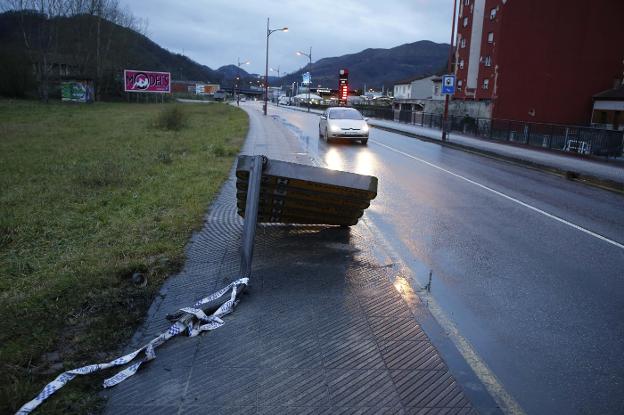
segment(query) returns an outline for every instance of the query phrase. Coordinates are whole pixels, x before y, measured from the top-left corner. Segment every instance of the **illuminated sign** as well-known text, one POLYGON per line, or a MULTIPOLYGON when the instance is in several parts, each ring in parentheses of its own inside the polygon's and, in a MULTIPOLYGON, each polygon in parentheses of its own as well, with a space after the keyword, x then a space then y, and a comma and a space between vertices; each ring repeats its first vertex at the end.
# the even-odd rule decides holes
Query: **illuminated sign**
POLYGON ((302 74, 302 83, 305 84, 310 84, 311 82, 311 77, 310 72, 306 72, 302 74))
POLYGON ((339 74, 339 82, 338 89, 339 99, 341 103, 345 103, 347 102, 348 94, 348 73, 349 75, 348 69, 340 69, 339 74))

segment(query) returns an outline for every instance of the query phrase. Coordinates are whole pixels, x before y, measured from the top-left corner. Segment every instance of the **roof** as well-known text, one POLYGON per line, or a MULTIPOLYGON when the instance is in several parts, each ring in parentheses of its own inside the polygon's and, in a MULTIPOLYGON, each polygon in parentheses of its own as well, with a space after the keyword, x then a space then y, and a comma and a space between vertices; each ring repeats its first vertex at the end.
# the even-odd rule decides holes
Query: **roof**
POLYGON ((618 88, 612 89, 611 89, 601 92, 593 96, 594 101, 595 100, 624 100, 624 85, 623 85, 618 88))

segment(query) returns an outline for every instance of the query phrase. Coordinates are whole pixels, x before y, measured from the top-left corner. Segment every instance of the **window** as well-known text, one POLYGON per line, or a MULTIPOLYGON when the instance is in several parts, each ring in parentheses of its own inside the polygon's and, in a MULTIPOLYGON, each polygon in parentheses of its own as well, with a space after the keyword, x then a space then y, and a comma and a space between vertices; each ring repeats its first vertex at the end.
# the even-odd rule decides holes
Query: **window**
POLYGON ((464 69, 464 60, 462 59, 459 64, 460 68, 460 69, 464 69))
POLYGON ((488 35, 487 39, 488 43, 493 43, 494 39, 494 32, 489 32, 488 35))
POLYGON ((484 79, 483 81, 482 88, 485 90, 489 89, 489 79, 484 79))
POLYGON ((494 20, 496 18, 497 10, 498 9, 495 8, 491 9, 490 16, 490 20, 494 20))
POLYGON ((464 17, 463 22, 463 27, 467 27, 468 25, 468 17, 464 17))
POLYGON ((338 109, 332 109, 329 113, 329 119, 345 119, 362 120, 363 118, 361 114, 357 110, 349 108, 342 108, 338 109))
POLYGON ((490 67, 492 63, 491 61, 491 57, 490 56, 486 56, 484 62, 484 63, 486 67, 490 67))
POLYGON ((462 38, 460 43, 460 47, 463 48, 467 47, 466 46, 466 39, 464 38, 462 38))

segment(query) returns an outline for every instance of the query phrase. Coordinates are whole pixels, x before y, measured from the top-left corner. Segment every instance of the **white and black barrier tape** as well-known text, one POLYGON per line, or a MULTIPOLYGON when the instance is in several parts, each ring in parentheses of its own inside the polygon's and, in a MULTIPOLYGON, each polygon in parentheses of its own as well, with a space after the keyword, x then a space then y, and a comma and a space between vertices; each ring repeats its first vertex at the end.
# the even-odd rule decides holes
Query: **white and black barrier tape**
POLYGON ((202 332, 217 329, 224 324, 222 317, 232 312, 237 303, 237 296, 240 287, 248 285, 249 278, 242 278, 233 282, 226 287, 196 302, 193 307, 183 308, 179 310, 194 316, 185 323, 178 320, 164 332, 139 349, 133 352, 109 362, 89 365, 64 372, 45 386, 39 394, 32 400, 24 405, 17 411, 16 415, 25 415, 30 413, 53 394, 78 375, 86 375, 113 367, 127 364, 134 360, 141 352, 145 354, 143 358, 104 381, 103 386, 107 388, 115 386, 136 373, 142 363, 156 358, 155 349, 171 338, 187 330, 188 337, 194 337, 202 332), (228 300, 223 303, 215 312, 208 316, 199 307, 204 304, 217 300, 231 290, 231 294, 228 300))

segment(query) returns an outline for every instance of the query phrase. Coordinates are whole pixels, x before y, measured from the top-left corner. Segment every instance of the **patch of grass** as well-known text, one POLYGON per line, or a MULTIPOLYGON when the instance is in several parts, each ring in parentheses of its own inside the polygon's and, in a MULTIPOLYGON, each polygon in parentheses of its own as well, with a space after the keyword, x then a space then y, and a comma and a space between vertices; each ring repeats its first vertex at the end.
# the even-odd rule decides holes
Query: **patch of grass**
POLYGON ((186 120, 187 116, 181 105, 175 105, 171 106, 168 106, 162 109, 158 115, 156 120, 156 124, 160 129, 172 131, 178 131, 182 129, 186 124, 186 120))
MULTIPOLYGON (((183 249, 192 231, 200 226, 205 209, 226 178, 248 129, 247 116, 238 109, 222 104, 184 106, 185 129, 158 129, 153 122, 176 105, 102 104, 71 106, 0 100, 0 413, 13 413, 62 370, 107 360, 117 355, 120 345, 130 337, 165 278, 183 262, 183 249), (137 270, 148 277, 147 287, 142 288, 132 284, 131 277, 137 270)), ((92 413, 98 410, 100 403, 94 391, 99 390, 104 374, 73 381, 40 408, 40 414, 92 413)))

